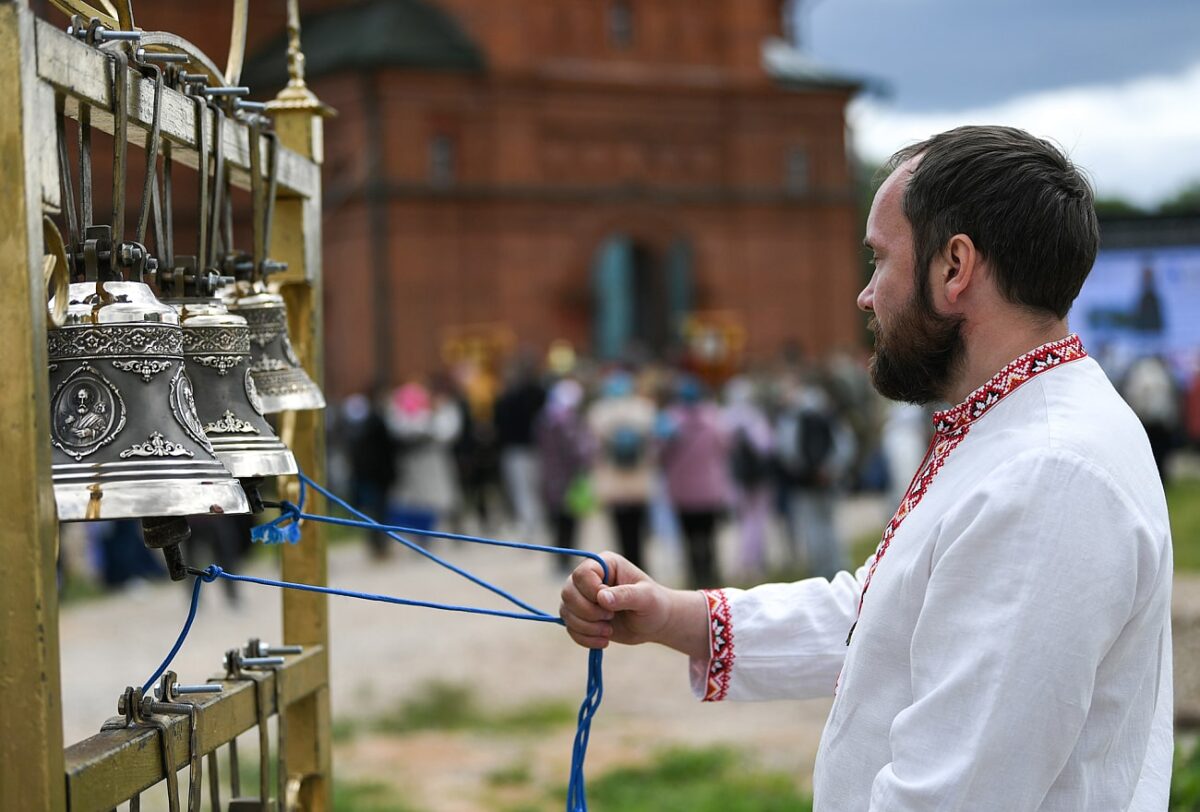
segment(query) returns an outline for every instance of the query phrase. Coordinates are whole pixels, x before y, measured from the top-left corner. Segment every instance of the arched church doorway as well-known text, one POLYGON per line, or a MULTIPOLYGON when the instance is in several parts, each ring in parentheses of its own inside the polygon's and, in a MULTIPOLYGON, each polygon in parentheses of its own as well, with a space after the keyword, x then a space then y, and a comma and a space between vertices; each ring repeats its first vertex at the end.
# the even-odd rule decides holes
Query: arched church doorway
POLYGON ((593 260, 593 352, 599 359, 610 360, 638 354, 661 358, 679 343, 682 324, 692 307, 692 252, 690 242, 685 238, 677 238, 663 250, 656 250, 650 245, 627 234, 617 233, 609 236, 600 243, 593 260))

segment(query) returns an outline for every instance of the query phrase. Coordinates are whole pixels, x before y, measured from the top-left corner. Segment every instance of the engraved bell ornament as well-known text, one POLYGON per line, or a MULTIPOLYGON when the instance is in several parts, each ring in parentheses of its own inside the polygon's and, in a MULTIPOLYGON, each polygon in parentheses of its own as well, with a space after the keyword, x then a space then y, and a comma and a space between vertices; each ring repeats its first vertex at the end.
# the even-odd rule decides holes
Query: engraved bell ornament
POLYGON ((62 326, 48 331, 51 407, 52 478, 60 520, 67 521, 249 512, 244 490, 215 454, 196 410, 196 395, 184 364, 184 337, 177 310, 158 301, 149 287, 141 282, 111 281, 74 283, 69 286, 67 314, 62 326))
POLYGON ((325 408, 325 400, 321 391, 301 365, 293 349, 289 338, 286 305, 281 295, 260 289, 226 300, 230 312, 245 319, 249 329, 251 361, 249 369, 263 406, 263 411, 268 414, 286 411, 325 408))
POLYGON ((180 313, 183 330, 183 353, 188 374, 195 385, 196 406, 203 429, 217 456, 235 477, 246 479, 297 473, 298 469, 292 453, 278 437, 264 416, 265 409, 251 369, 250 331, 244 318, 230 313, 223 303, 214 299, 184 299, 170 302, 180 313))

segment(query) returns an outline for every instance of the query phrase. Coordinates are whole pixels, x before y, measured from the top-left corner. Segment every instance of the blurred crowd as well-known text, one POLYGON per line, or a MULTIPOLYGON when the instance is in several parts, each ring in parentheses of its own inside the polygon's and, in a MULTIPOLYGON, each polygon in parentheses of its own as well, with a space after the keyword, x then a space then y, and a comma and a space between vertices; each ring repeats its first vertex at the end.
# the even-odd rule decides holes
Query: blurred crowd
MULTIPOLYGON (((930 408, 885 401, 871 387, 866 356, 841 353, 807 361, 792 353, 769 365, 729 377, 665 364, 602 365, 571 357, 569 365, 522 354, 499 373, 469 362, 398 386, 353 395, 328 412, 330 484, 368 515, 393 524, 577 548, 583 520, 595 514, 609 535, 598 544, 618 551, 653 575, 648 545, 663 543, 681 564, 687 585, 697 587, 814 575, 829 577, 849 565, 850 542, 836 519, 840 502, 852 494, 874 494, 881 526, 899 501, 926 453, 931 433, 930 408), (731 529, 736 551, 719 567, 717 534, 731 529)), ((1200 372, 1183 381, 1160 356, 1147 355, 1116 367, 1102 350, 1099 358, 1144 426, 1164 481, 1177 451, 1200 448, 1200 372)), ((65 578, 105 589, 133 588, 166 575, 159 555, 145 548, 137 521, 64 524, 61 567, 65 578)), ((235 569, 250 548, 249 529, 256 517, 193 517, 187 556, 235 569)), ((367 536, 370 553, 384 559, 396 545, 380 532, 367 536)), ((236 603, 235 584, 225 581, 228 598, 236 603)), ((557 557, 561 571, 573 566, 572 558, 557 557)))
MULTIPOLYGON (((865 490, 884 494, 895 504, 922 458, 930 438, 927 409, 886 403, 871 388, 865 359, 842 353, 812 362, 788 359, 762 369, 716 380, 685 368, 660 365, 595 365, 576 359, 567 370, 522 355, 498 376, 470 363, 389 389, 353 395, 342 403, 331 431, 331 478, 367 512, 396 524, 493 535, 575 549, 582 519, 593 513, 604 517, 610 536, 606 544, 649 571, 647 544, 663 541, 679 550, 689 586, 715 586, 731 578, 749 581, 773 571, 830 576, 850 563, 835 518, 838 502, 848 494, 865 490), (736 572, 720 572, 716 547, 717 533, 730 522, 736 538, 736 572), (782 538, 783 560, 768 561, 771 534, 782 538)), ((377 533, 368 540, 375 555, 386 556, 393 542, 377 533)))

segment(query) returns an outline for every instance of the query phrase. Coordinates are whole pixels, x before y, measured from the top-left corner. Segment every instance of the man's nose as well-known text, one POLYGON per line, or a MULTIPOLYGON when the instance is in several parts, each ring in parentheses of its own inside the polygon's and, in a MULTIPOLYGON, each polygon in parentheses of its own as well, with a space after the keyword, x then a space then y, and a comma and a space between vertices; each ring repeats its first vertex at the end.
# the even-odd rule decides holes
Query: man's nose
POLYGON ((860 293, 857 298, 856 303, 858 308, 865 312, 873 312, 874 286, 874 277, 860 293))

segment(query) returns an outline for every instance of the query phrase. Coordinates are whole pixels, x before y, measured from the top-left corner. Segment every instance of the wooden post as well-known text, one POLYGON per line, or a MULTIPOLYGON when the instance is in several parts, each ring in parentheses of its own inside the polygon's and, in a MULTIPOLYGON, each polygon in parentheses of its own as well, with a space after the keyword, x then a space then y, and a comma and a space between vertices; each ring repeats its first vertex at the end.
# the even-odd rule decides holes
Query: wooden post
MULTIPOLYGON (((276 203, 269 255, 288 264, 288 271, 274 280, 287 304, 290 336, 299 359, 314 382, 324 385, 321 252, 321 195, 319 187, 310 197, 282 197, 276 203)), ((287 709, 287 761, 301 809, 322 812, 332 806, 330 697, 327 686, 287 709)), ((288 0, 289 84, 268 106, 281 144, 318 164, 323 160, 323 117, 331 112, 304 85, 298 9, 295 0, 288 0)), ((327 596, 287 589, 283 597, 283 629, 286 644, 322 645, 330 653, 327 596)), ((316 410, 284 413, 280 429, 303 471, 319 483, 325 480, 324 412, 316 410)), ((286 545, 283 552, 283 579, 322 585, 327 583, 327 556, 325 538, 318 525, 305 524, 300 545, 286 545)), ((310 492, 308 503, 314 511, 324 510, 324 500, 310 492)))
POLYGON ((65 810, 65 796, 56 566, 58 538, 50 469, 48 367, 46 337, 46 285, 42 277, 42 208, 44 167, 53 165, 53 96, 38 81, 34 17, 25 3, 0 3, 0 96, 6 109, 0 117, 0 276, 6 297, 0 324, 0 457, 5 463, 0 494, 0 696, 0 809, 65 810))

